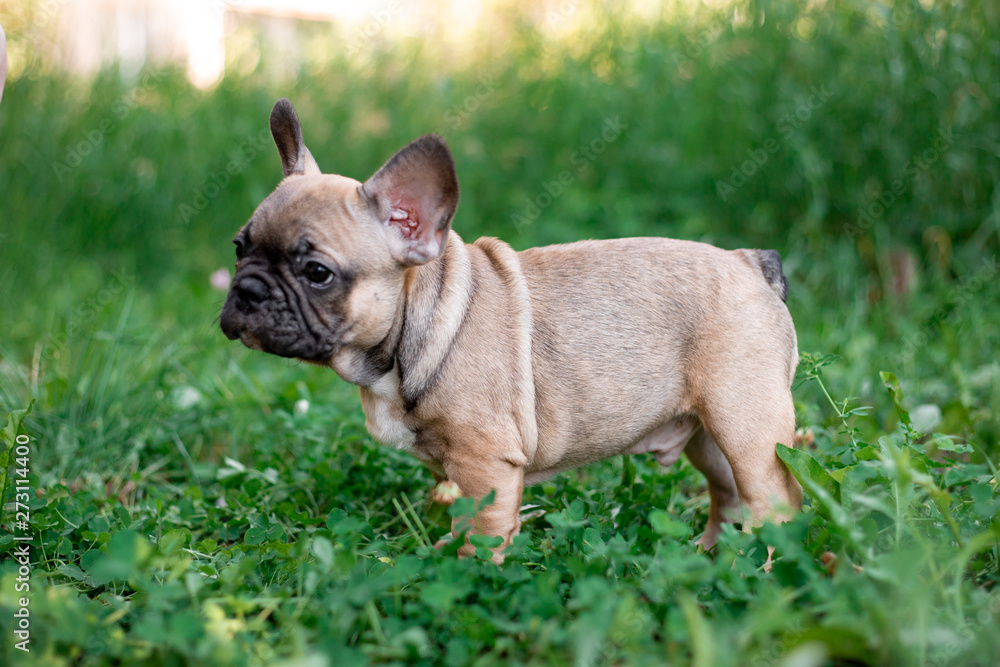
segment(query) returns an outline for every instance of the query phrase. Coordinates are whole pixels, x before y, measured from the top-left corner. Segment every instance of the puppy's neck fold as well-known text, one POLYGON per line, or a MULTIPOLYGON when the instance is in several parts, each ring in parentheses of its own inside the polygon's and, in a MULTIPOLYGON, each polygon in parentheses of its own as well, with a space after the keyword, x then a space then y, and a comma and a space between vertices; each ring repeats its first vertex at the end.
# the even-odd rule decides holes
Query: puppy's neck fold
POLYGON ((396 353, 396 360, 401 377, 400 392, 408 408, 413 406, 421 394, 431 386, 442 366, 465 317, 473 291, 473 282, 470 258, 464 243, 454 231, 450 231, 444 250, 439 258, 426 264, 409 269, 404 285, 405 313, 396 353))

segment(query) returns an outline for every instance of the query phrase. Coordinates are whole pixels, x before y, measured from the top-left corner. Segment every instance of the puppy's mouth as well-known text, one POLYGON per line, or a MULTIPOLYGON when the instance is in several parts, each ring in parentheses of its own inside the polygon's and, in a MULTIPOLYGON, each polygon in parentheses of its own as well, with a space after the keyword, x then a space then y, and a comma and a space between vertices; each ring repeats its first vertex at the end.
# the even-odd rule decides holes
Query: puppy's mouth
POLYGON ((286 358, 299 360, 305 362, 327 366, 339 347, 339 345, 334 346, 324 345, 318 346, 308 344, 307 339, 303 338, 292 341, 278 341, 270 340, 266 335, 259 335, 248 328, 243 328, 238 333, 226 332, 227 337, 231 340, 238 340, 249 349, 286 358))
POLYGON ((267 352, 264 348, 262 341, 254 335, 248 331, 243 331, 238 336, 239 339, 247 348, 258 351, 267 352))
POLYGON ((246 275, 236 279, 222 310, 220 321, 222 332, 231 340, 240 340, 247 348, 283 357, 318 363, 328 362, 339 348, 340 335, 331 331, 301 296, 270 276, 246 275))

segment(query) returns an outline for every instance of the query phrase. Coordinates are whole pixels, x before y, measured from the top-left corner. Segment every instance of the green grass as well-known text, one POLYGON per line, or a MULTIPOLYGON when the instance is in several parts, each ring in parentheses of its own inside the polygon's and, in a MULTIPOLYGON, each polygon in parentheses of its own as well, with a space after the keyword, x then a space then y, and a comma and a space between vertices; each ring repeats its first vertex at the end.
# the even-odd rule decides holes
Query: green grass
MULTIPOLYGON (((227 79, 211 94, 192 89, 172 70, 125 83, 116 71, 83 83, 34 64, 8 84, 0 111, 0 313, 0 409, 11 414, 0 457, 11 473, 1 519, 0 552, 13 554, 18 431, 30 437, 31 654, 14 649, 17 562, 0 562, 0 661, 4 664, 445 664, 984 665, 1000 654, 1000 496, 995 465, 1000 457, 1000 322, 998 162, 1000 75, 996 54, 1000 17, 992 4, 975 2, 933 7, 832 2, 819 9, 750 1, 736 27, 723 11, 691 10, 675 22, 636 23, 607 16, 575 41, 545 41, 517 10, 499 14, 468 61, 448 63, 430 47, 402 41, 357 62, 336 55, 304 65, 295 80, 275 80, 261 71, 227 79), (795 394, 798 422, 814 442, 782 454, 806 487, 807 507, 795 521, 749 533, 727 531, 713 554, 698 553, 691 541, 708 519, 703 477, 684 461, 665 470, 646 457, 608 460, 527 489, 525 502, 537 506, 504 566, 430 550, 449 520, 424 500, 433 480, 414 458, 376 445, 367 435, 356 390, 326 371, 245 350, 223 338, 216 322, 224 295, 209 288, 208 274, 232 263, 231 237, 280 177, 274 148, 256 149, 272 103, 290 96, 302 117, 306 140, 323 169, 363 179, 397 148, 424 131, 441 131, 454 150, 463 194, 454 228, 467 239, 497 235, 520 247, 585 238, 651 234, 781 251, 792 286, 789 304, 804 353, 795 394), (563 170, 574 170, 571 184, 526 225, 514 222, 563 170), (616 117, 624 129, 578 171, 572 157, 616 117), (718 185, 762 148, 768 161, 723 199, 718 185), (69 172, 54 168, 107 119, 113 123, 69 172), (868 223, 858 226, 858 210, 886 200, 895 179, 903 188, 868 223), (926 153, 943 127, 955 137, 933 160, 926 153), (235 158, 234 174, 216 195, 207 188, 235 158), (830 97, 810 109, 808 96, 824 86, 830 97), (776 547, 774 568, 764 572, 765 544, 776 547)), ((12 45, 19 30, 4 19, 12 45)))

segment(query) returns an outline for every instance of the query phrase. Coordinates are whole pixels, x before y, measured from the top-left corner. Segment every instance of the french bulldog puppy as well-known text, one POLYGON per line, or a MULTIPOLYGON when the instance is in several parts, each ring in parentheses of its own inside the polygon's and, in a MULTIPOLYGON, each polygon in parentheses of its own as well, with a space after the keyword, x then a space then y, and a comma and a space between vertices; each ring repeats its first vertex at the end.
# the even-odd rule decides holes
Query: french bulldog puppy
POLYGON ((236 237, 236 271, 221 317, 222 332, 251 348, 332 368, 341 378, 358 386, 369 432, 380 442, 412 453, 467 496, 479 499, 495 490, 495 500, 475 517, 474 531, 504 538, 493 559, 497 560, 518 530, 523 488, 568 469, 624 453, 653 453, 662 465, 673 465, 682 453, 707 477, 710 506, 708 525, 698 541, 707 548, 715 544, 724 521, 741 521, 741 504, 753 523, 786 519, 801 506, 802 489, 776 455, 776 443, 792 444, 795 422, 791 388, 797 362, 796 333, 784 301, 789 290, 778 253, 768 250, 724 250, 702 243, 656 238, 587 241, 516 251, 500 240, 486 237, 468 245, 450 228, 460 195, 452 156, 442 137, 427 134, 403 148, 366 181, 322 173, 304 143, 299 120, 289 100, 280 99, 271 112, 270 127, 282 161, 284 180, 260 205, 236 237))

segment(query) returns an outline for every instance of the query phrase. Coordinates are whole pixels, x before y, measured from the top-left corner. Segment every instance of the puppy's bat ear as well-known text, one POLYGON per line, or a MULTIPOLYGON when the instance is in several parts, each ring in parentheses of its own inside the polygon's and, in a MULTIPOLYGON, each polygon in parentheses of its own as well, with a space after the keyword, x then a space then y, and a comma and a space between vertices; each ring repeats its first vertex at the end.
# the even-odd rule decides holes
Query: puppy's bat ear
POLYGON ((293 105, 287 98, 281 98, 275 104, 270 115, 270 129, 281 158, 284 178, 293 175, 305 175, 320 174, 321 172, 316 162, 304 144, 301 126, 293 105))
POLYGON ((437 258, 443 251, 452 219, 458 205, 459 189, 452 155, 445 141, 435 133, 420 137, 399 151, 362 186, 363 193, 375 209, 381 222, 386 226, 393 253, 403 265, 423 264, 437 258))

